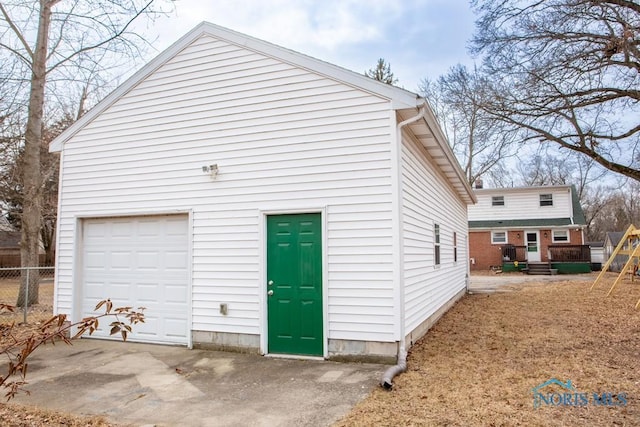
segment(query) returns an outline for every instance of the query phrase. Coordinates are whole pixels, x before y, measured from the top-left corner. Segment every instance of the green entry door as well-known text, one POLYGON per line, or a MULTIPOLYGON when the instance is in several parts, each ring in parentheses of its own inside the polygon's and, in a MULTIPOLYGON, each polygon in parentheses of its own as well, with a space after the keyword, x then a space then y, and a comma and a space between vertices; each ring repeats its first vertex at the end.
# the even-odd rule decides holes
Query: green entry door
POLYGON ((273 353, 323 356, 322 275, 322 259, 321 218, 320 214, 292 214, 267 216, 267 282, 266 289, 268 301, 268 352, 273 353))

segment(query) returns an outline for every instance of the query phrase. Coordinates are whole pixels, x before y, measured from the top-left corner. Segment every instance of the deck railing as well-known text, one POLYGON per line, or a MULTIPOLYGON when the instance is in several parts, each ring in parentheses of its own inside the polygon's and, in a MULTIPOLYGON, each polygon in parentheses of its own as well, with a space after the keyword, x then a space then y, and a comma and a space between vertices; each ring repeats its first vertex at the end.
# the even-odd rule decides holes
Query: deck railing
POLYGON ((549 248, 549 258, 551 262, 591 262, 590 246, 586 245, 551 245, 549 248))
POLYGON ((502 262, 511 262, 515 261, 522 262, 527 262, 527 255, 526 246, 504 245, 506 246, 502 246, 502 262))

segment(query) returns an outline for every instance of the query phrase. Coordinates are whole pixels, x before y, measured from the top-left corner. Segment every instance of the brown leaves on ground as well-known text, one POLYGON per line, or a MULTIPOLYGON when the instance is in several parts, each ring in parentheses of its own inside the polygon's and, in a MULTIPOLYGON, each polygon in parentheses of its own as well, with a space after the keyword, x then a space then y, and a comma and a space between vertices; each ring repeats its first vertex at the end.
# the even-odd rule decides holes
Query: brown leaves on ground
POLYGON ((103 417, 84 417, 53 411, 26 406, 11 404, 4 404, 0 403, 0 424, 4 427, 59 427, 63 426, 68 427, 115 427, 117 425, 108 423, 103 417))
MULTIPOLYGON (((109 423, 104 417, 86 417, 27 406, 14 404, 0 403, 0 426, 7 427, 50 427, 54 426, 77 427, 115 427, 118 425, 109 423)), ((22 340, 34 334, 42 327, 45 322, 33 322, 35 323, 17 325, 13 326, 4 324, 0 324, 0 344, 4 345, 15 340, 22 340)))
MULTIPOLYGON (((468 295, 457 304, 411 349, 408 360, 408 371, 396 378, 392 392, 377 389, 337 425, 344 426, 392 425, 509 426, 590 425, 640 425, 640 311, 633 308, 640 297, 640 280, 622 282, 610 297, 604 297, 616 276, 608 273, 606 281, 593 290, 589 290, 595 276, 586 276, 586 281, 526 284, 518 287, 516 292, 468 295), (587 393, 590 399, 593 393, 627 393, 627 406, 597 406, 591 402, 584 406, 549 406, 533 407, 533 388, 552 378, 565 382, 570 379, 577 391, 587 393)), ((565 392, 552 386, 550 392, 565 392)))
MULTIPOLYGON (((144 307, 134 311, 131 307, 120 307, 113 309, 112 302, 108 299, 99 303, 95 310, 105 306, 105 313, 94 317, 88 317, 72 324, 66 321, 66 315, 51 316, 47 321, 38 321, 30 324, 0 323, 0 355, 6 358, 6 374, 0 376, 0 387, 6 390, 5 397, 11 398, 21 391, 28 392, 22 388, 27 384, 27 360, 31 353, 44 344, 54 344, 57 340, 71 345, 71 339, 79 337, 85 332, 93 333, 97 329, 101 318, 112 317, 116 318, 111 324, 111 334, 120 332, 124 341, 132 330, 131 326, 146 321, 143 313, 144 307), (74 337, 70 339, 67 333, 75 326, 78 330, 74 337), (125 317, 126 323, 120 320, 120 316, 125 317)), ((95 426, 108 427, 116 425, 108 423, 103 417, 85 417, 24 406, 0 404, 0 426, 95 426)), ((14 307, 0 302, 0 312, 14 312, 14 307)))

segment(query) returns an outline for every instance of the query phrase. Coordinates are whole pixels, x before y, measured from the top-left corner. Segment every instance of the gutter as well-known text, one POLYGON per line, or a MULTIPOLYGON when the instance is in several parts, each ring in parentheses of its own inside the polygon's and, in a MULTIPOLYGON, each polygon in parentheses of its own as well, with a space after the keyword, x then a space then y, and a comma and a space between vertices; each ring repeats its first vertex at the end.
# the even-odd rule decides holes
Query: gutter
MULTIPOLYGON (((398 286, 399 290, 400 333, 400 339, 396 365, 392 366, 386 370, 381 379, 380 384, 385 390, 391 390, 393 386, 393 378, 401 373, 406 372, 407 366, 406 336, 405 325, 405 317, 404 308, 405 304, 404 289, 404 281, 401 274, 398 286)), ((397 124, 397 140, 399 144, 399 151, 398 163, 401 162, 402 133, 402 128, 407 125, 415 122, 424 118, 427 112, 427 105, 425 100, 422 100, 417 106, 419 110, 418 114, 397 124)), ((401 174, 401 164, 398 168, 398 173, 401 174)), ((402 246, 402 238, 400 234, 400 246, 402 246)), ((400 204, 400 215, 402 215, 402 209, 400 204)), ((400 257, 400 262, 403 263, 403 257, 400 257)), ((399 231, 402 235, 402 226, 399 231)), ((401 186, 399 191, 401 194, 401 186)))

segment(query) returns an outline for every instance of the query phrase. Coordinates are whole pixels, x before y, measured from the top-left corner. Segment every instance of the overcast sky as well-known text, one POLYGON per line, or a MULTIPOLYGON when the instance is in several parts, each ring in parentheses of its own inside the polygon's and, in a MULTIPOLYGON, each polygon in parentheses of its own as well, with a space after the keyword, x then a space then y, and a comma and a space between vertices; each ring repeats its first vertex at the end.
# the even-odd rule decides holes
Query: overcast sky
POLYGON ((214 0, 177 0, 175 14, 157 21, 151 32, 159 36, 154 45, 159 51, 163 50, 202 21, 207 21, 314 57, 360 73, 374 66, 378 58, 382 57, 390 64, 399 86, 415 92, 422 77, 436 78, 457 63, 472 64, 466 48, 473 31, 474 18, 467 0, 214 0))

